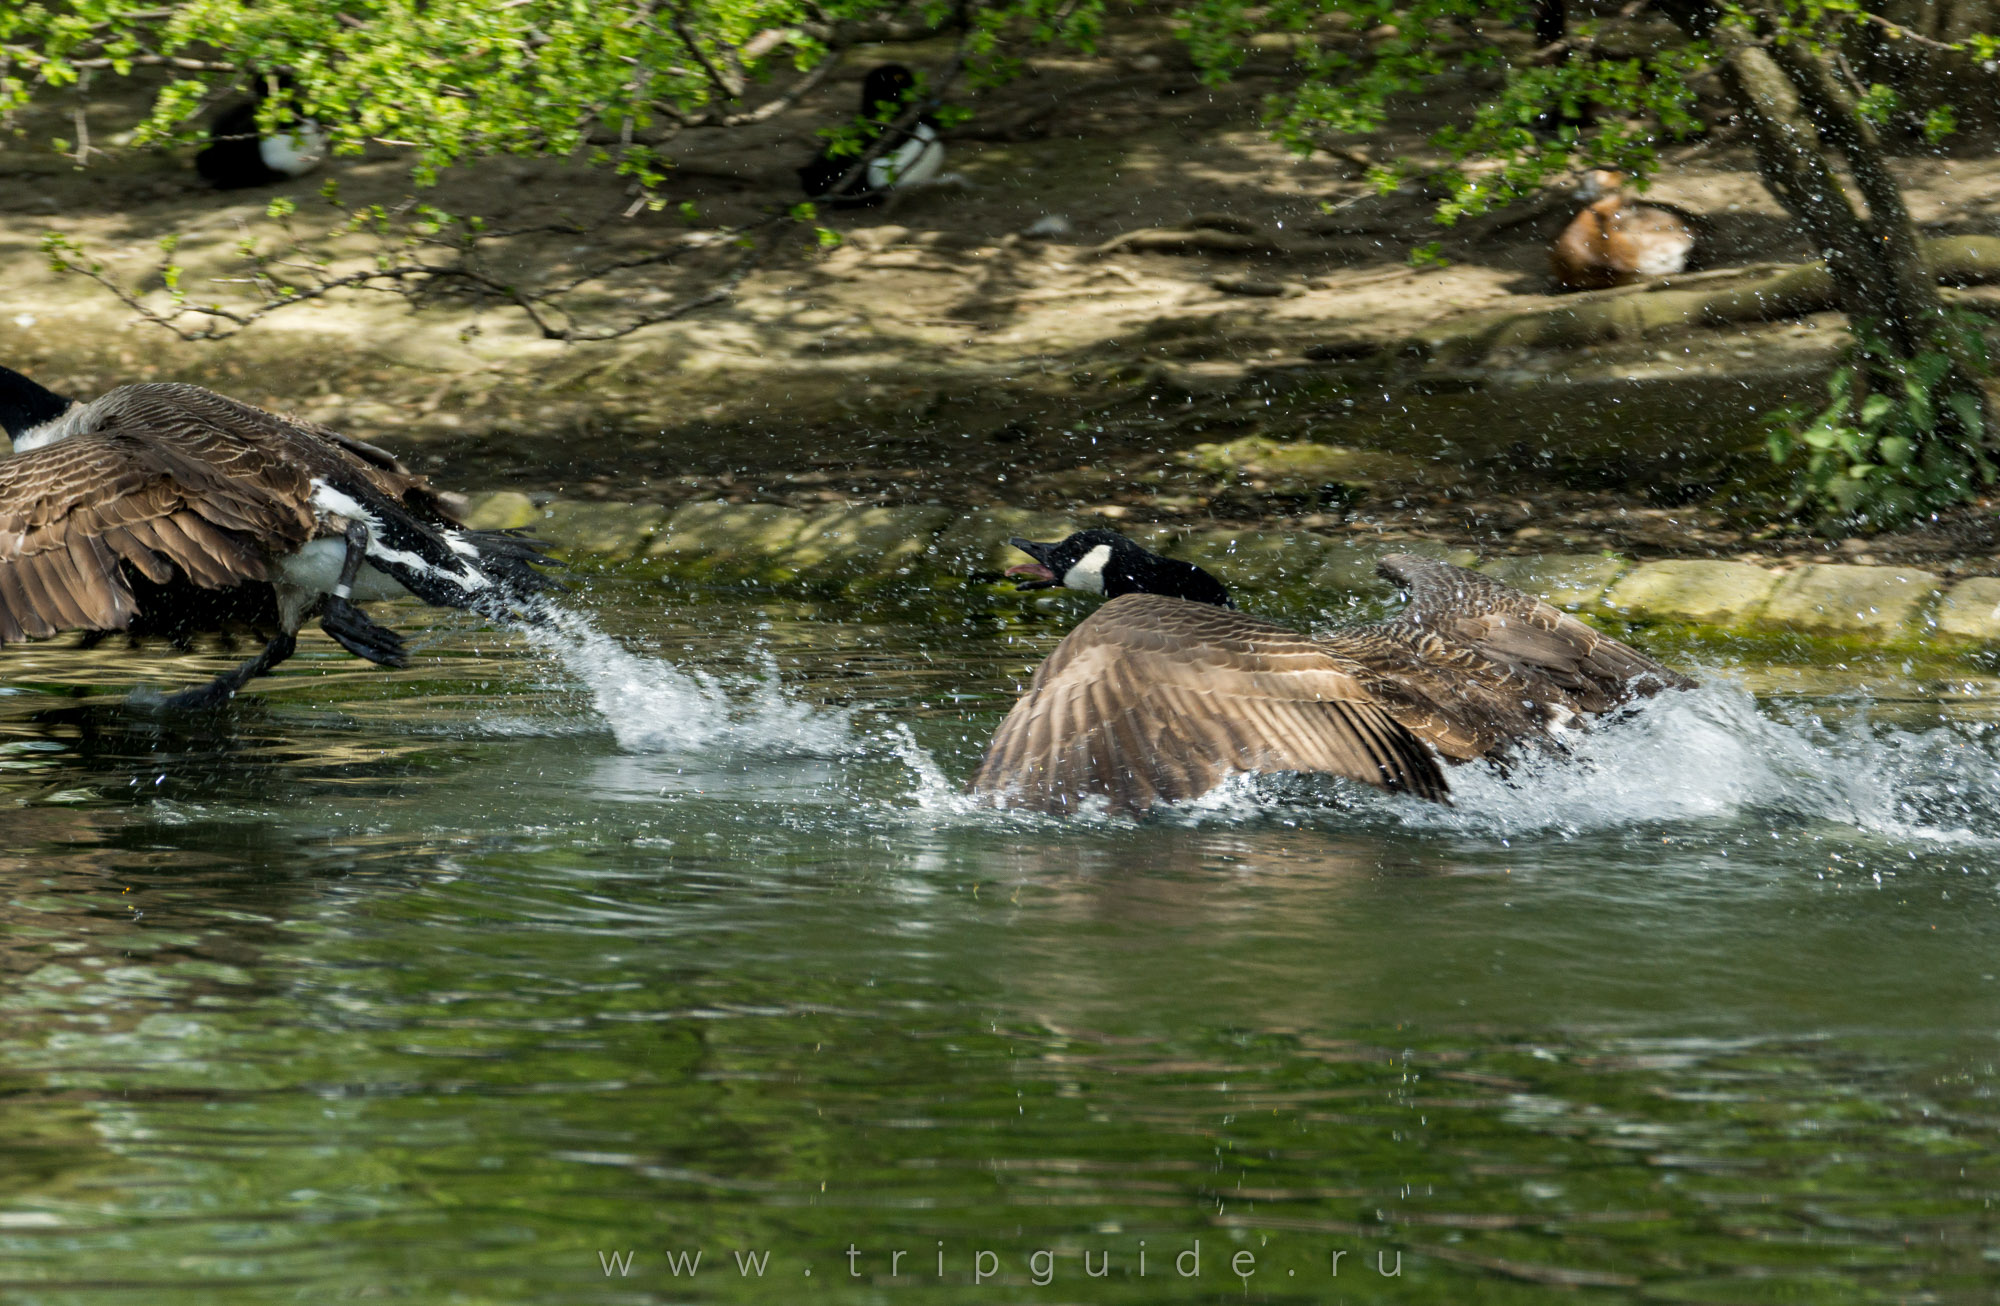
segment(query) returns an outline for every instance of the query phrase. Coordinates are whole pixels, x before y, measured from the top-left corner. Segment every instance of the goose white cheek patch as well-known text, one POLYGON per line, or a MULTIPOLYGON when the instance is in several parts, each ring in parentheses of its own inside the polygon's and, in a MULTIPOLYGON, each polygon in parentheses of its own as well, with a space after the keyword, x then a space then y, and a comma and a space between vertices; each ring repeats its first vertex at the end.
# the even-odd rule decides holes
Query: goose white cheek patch
POLYGON ((1104 570, 1110 559, 1112 551, 1109 545, 1100 544, 1090 550, 1064 574, 1062 584, 1068 588, 1090 593, 1101 594, 1105 593, 1104 570))

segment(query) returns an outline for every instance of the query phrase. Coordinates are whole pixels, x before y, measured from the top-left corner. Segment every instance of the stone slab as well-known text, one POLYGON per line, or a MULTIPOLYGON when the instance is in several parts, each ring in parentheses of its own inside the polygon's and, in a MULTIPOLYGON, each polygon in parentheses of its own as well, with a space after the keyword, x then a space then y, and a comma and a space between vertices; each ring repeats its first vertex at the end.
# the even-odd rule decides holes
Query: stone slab
POLYGON ((699 580, 741 580, 759 577, 775 578, 779 560, 792 548, 811 520, 806 512, 769 504, 736 504, 718 500, 690 504, 677 510, 648 548, 648 556, 663 561, 673 575, 699 580))
POLYGON ((1632 565, 1624 560, 1599 554, 1546 554, 1496 559, 1482 565, 1479 570, 1505 583, 1559 607, 1576 610, 1589 605, 1601 597, 1610 585, 1632 565))
POLYGON ((563 551, 623 558, 635 556, 645 547, 668 515, 661 505, 565 500, 556 500, 546 504, 528 525, 532 532, 563 551))
POLYGON ((1419 460, 1401 455, 1305 441, 1279 441, 1263 436, 1248 436, 1233 441, 1201 444, 1176 456, 1180 464, 1226 478, 1255 478, 1287 492, 1308 491, 1327 484, 1364 487, 1383 481, 1420 481, 1430 477, 1433 468, 1419 460))
POLYGON ((1761 609, 1779 584, 1779 575, 1748 564, 1706 560, 1669 560, 1642 564, 1614 584, 1603 597, 1600 606, 1617 616, 1636 621, 1689 622, 1724 626, 1741 625, 1761 609))
POLYGON ((1757 618, 1759 625, 1834 635, 1890 636, 1905 631, 1921 608, 1935 598, 1941 589, 1940 578, 1931 573, 1907 568, 1820 564, 1804 566, 1784 577, 1757 618))
POLYGON ((930 550, 934 539, 951 519, 951 512, 943 508, 913 507, 838 507, 814 515, 779 562, 805 582, 853 580, 863 577, 886 578, 909 574, 930 550))
POLYGON ((1960 581, 1946 591, 1936 610, 1935 619, 1937 632, 1948 637, 2000 644, 2000 578, 1979 577, 1960 581))
POLYGON ((540 516, 528 495, 517 491, 499 491, 473 497, 470 501, 464 516, 465 525, 475 530, 504 530, 521 529, 532 525, 540 516))

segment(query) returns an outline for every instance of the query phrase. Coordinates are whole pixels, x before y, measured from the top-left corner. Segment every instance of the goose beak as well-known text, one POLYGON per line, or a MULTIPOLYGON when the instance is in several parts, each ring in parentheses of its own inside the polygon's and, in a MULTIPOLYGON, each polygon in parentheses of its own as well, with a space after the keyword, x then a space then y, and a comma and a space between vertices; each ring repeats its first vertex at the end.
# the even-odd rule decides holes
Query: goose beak
POLYGON ((1036 559, 1035 562, 1018 565, 1007 569, 1006 575, 1010 577, 1021 577, 1016 582, 1017 589, 1030 590, 1055 587, 1058 583, 1055 574, 1045 562, 1046 555, 1055 545, 1038 543, 1019 537, 1009 539, 1009 544, 1036 559))

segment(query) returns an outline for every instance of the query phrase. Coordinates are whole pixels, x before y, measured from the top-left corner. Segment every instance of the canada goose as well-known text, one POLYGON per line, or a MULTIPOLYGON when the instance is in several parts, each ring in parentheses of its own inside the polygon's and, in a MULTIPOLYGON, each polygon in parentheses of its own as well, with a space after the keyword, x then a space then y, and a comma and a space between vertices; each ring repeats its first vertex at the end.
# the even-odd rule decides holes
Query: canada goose
POLYGON ((1036 561, 1013 569, 1029 590, 1060 585, 1109 598, 1051 653, 998 730, 969 789, 993 804, 1062 813, 1097 795, 1113 810, 1137 815, 1156 802, 1195 798, 1237 772, 1325 772, 1444 802, 1449 788, 1439 764, 1495 756, 1517 741, 1548 743, 1570 719, 1694 682, 1547 604, 1475 572, 1423 557, 1390 554, 1379 562, 1380 573, 1408 591, 1409 607, 1394 619, 1311 637, 1233 609, 1226 589, 1198 566, 1157 556, 1110 530, 1089 530, 1052 544, 1011 540, 1036 561))
POLYGON ((1587 173, 1577 193, 1587 204, 1566 227, 1551 250, 1551 272, 1562 290, 1603 289, 1684 271, 1695 244, 1694 226, 1682 215, 1664 207, 1636 202, 1625 193, 1625 173, 1597 168, 1587 173))
POLYGON ((859 150, 837 155, 824 151, 796 171, 806 196, 840 208, 879 203, 892 190, 913 187, 938 177, 945 156, 937 121, 926 112, 904 129, 893 125, 902 114, 916 82, 913 73, 901 64, 884 64, 873 69, 865 76, 861 96, 861 116, 875 126, 861 141, 859 150), (866 169, 842 185, 842 180, 890 130, 896 135, 867 165, 866 169))
POLYGON ((270 640, 262 653, 215 681, 169 700, 177 706, 217 706, 294 653, 296 632, 308 616, 351 652, 381 665, 404 665, 402 640, 364 615, 355 604, 411 594, 433 605, 470 609, 496 619, 536 619, 536 593, 556 584, 534 569, 547 561, 538 542, 514 533, 466 531, 446 498, 384 451, 325 428, 278 416, 189 384, 129 384, 81 405, 0 366, 0 422, 14 442, 14 453, 0 460, 0 645, 75 630, 185 639, 196 633, 248 629, 270 640))
POLYGON ((259 76, 254 83, 252 100, 231 107, 218 116, 210 128, 211 143, 196 156, 195 165, 200 175, 219 189, 237 189, 274 184, 312 172, 325 159, 327 144, 324 130, 314 121, 291 112, 283 115, 282 129, 267 135, 261 131, 257 120, 261 105, 277 91, 295 93, 295 83, 289 75, 259 76))

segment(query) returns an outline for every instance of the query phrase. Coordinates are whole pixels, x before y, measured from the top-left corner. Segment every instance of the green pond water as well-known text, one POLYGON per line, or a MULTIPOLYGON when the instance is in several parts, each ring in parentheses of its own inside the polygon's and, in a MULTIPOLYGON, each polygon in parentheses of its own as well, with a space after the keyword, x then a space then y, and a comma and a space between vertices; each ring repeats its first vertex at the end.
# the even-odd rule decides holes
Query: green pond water
POLYGON ((221 668, 223 658, 10 649, 0 675, 0 1300, 11 1302, 1544 1302, 1553 1298, 1706 1302, 1991 1301, 2000 1286, 2000 883, 2000 685, 1896 664, 1804 669, 1697 654, 1709 684, 1583 738, 1574 757, 1497 775, 1460 770, 1449 810, 1330 784, 1264 781, 1138 825, 971 810, 957 791, 1015 688, 1083 606, 904 610, 690 597, 637 574, 598 576, 570 602, 600 627, 534 643, 392 608, 419 651, 407 672, 364 669, 322 641, 220 719, 174 719, 123 695, 137 679, 170 689, 221 668))

